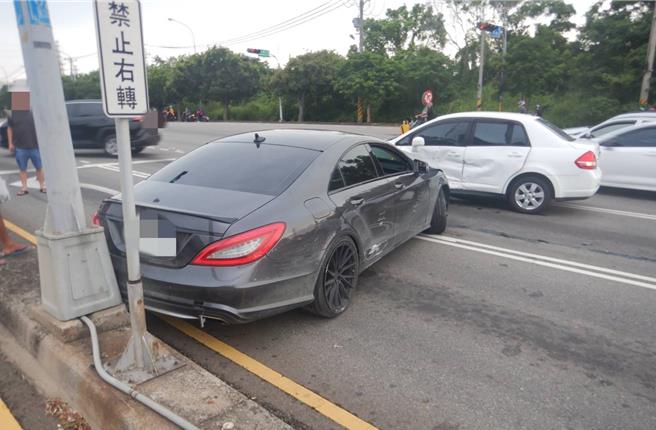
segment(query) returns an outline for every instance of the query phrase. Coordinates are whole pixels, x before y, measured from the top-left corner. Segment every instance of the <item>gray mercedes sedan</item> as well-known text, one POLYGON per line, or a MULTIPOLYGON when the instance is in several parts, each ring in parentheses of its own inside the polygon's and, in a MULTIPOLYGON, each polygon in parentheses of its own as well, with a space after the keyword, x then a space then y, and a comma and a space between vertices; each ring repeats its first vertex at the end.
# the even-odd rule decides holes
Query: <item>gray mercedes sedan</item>
MULTIPOLYGON (((242 323, 276 314, 293 308, 306 307, 322 317, 336 317, 348 308, 361 272, 410 238, 425 230, 437 234, 446 228, 449 189, 445 175, 420 161, 413 161, 394 147, 376 138, 339 132, 304 130, 273 130, 226 137, 207 144, 171 163, 134 188, 141 225, 141 265, 146 308, 153 311, 185 318, 220 320, 225 323, 242 323)), ((103 201, 96 218, 104 228, 118 281, 125 298, 127 277, 120 195, 103 201)))

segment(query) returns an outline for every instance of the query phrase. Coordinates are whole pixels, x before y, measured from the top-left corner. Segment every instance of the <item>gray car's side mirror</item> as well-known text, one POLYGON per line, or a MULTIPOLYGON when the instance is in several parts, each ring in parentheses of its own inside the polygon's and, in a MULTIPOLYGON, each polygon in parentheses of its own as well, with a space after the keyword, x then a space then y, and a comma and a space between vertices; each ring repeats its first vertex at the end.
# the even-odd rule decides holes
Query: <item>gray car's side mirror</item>
POLYGON ((423 161, 415 159, 414 161, 415 171, 418 173, 422 174, 427 173, 429 168, 427 163, 423 161))
POLYGON ((425 145, 425 141, 423 137, 418 136, 413 138, 411 143, 413 152, 414 151, 416 151, 416 149, 425 145))

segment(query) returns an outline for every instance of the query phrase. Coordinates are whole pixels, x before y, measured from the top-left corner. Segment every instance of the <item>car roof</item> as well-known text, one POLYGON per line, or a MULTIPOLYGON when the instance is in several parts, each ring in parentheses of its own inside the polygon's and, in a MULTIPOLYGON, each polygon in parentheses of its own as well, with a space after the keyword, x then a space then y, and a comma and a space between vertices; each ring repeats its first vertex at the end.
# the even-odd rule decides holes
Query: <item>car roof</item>
POLYGON ((598 138, 600 140, 605 140, 612 137, 615 137, 622 134, 633 131, 645 128, 656 128, 656 121, 649 121, 638 124, 635 124, 615 130, 603 135, 598 138))
POLYGON ((476 118, 495 119, 512 120, 522 122, 533 121, 540 117, 532 115, 512 112, 478 111, 471 111, 469 112, 463 112, 448 114, 437 117, 431 121, 455 118, 476 118))
POLYGON ((66 104, 88 103, 101 103, 103 102, 99 99, 80 99, 76 100, 70 100, 66 101, 66 104))
POLYGON ((346 147, 359 142, 377 142, 384 143, 384 141, 374 137, 359 134, 337 131, 305 129, 273 129, 271 130, 255 131, 226 137, 217 140, 214 142, 226 142, 255 143, 255 135, 266 138, 262 144, 273 145, 281 145, 323 151, 334 145, 346 147))
POLYGON ((656 112, 634 112, 630 113, 626 113, 617 115, 612 117, 605 121, 604 122, 612 120, 623 119, 633 119, 652 118, 656 119, 656 112))

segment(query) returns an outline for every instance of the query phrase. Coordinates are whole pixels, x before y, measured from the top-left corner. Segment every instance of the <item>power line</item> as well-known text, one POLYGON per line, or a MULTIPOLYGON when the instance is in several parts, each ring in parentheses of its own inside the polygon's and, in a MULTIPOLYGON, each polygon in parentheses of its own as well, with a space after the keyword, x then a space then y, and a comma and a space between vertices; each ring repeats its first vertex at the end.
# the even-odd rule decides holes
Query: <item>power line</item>
MULTIPOLYGON (((344 0, 332 0, 322 4, 295 17, 286 20, 276 25, 252 33, 215 43, 200 45, 206 47, 218 45, 228 46, 251 41, 263 38, 288 30, 318 18, 340 8, 344 5, 344 0)), ((167 49, 188 49, 192 46, 179 46, 159 45, 145 44, 149 47, 167 49)))
POLYGON ((283 31, 301 24, 310 20, 315 19, 342 6, 344 2, 341 0, 331 0, 317 7, 295 17, 278 24, 253 33, 225 40, 220 42, 222 44, 234 44, 242 41, 253 40, 283 31))

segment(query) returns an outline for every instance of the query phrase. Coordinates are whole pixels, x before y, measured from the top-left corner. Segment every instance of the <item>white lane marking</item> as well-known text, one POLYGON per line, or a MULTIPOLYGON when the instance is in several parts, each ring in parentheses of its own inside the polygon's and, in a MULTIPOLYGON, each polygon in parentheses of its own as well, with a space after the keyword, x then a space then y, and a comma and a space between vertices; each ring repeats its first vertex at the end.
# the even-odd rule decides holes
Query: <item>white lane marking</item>
POLYGON ((80 187, 82 188, 89 189, 97 191, 111 195, 119 194, 121 192, 120 191, 105 187, 98 185, 86 183, 80 183, 80 187))
MULTIPOLYGON (((118 166, 112 165, 104 165, 100 166, 96 166, 101 169, 108 170, 114 172, 120 172, 120 170, 118 166)), ((131 175, 141 178, 146 179, 151 176, 150 175, 150 174, 144 172, 133 170, 131 175)))
POLYGON ((2 175, 6 175, 17 174, 21 171, 19 170, 3 170, 5 171, 0 171, 0 176, 2 175))
POLYGON ((79 160, 80 163, 85 164, 89 164, 90 162, 86 160, 79 160))
POLYGON ((625 284, 656 290, 656 278, 580 263, 534 254, 497 247, 480 243, 453 238, 429 235, 420 235, 415 238, 422 240, 487 254, 551 268, 562 270, 625 284))
POLYGON ((647 220, 656 221, 656 215, 646 214, 642 213, 625 211, 612 209, 595 207, 584 205, 580 205, 568 203, 556 203, 555 206, 565 207, 570 208, 595 212, 611 214, 615 215, 624 216, 647 220))
MULTIPOLYGON (((29 177, 27 181, 27 188, 30 189, 40 189, 40 186, 38 182, 35 177, 29 177)), ((11 186, 16 187, 21 187, 22 185, 20 181, 20 180, 8 184, 11 186)))
MULTIPOLYGON (((168 162, 177 160, 175 158, 164 158, 166 159, 146 160, 141 160, 133 161, 132 164, 135 165, 154 163, 168 162)), ((114 166, 118 167, 118 162, 111 162, 109 163, 105 162, 102 163, 87 164, 83 166, 79 166, 78 169, 85 169, 98 167, 105 166, 114 166)))
POLYGON ((177 149, 173 152, 180 154, 185 154, 185 151, 184 151, 177 149))
POLYGON ((167 152, 171 149, 163 147, 162 147, 157 148, 161 151, 163 151, 167 152))

